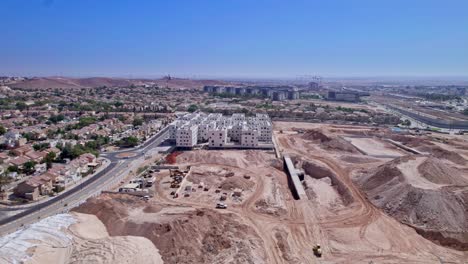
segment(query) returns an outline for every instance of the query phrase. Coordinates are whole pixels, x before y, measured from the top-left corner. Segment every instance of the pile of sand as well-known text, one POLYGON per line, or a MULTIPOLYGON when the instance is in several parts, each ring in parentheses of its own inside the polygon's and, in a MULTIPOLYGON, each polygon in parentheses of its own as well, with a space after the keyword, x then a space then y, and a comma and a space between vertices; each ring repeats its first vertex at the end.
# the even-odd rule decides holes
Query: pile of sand
POLYGON ((317 130, 308 130, 303 134, 302 138, 308 140, 314 141, 318 141, 321 143, 328 142, 332 140, 333 139, 329 137, 322 133, 321 131, 317 130))
POLYGON ((44 219, 20 231, 2 238, 2 246, 0 252, 0 263, 42 263, 46 264, 51 263, 149 263, 158 264, 163 263, 157 249, 150 240, 143 237, 124 236, 110 237, 104 225, 96 216, 92 215, 75 213, 52 216, 44 219))
POLYGON ((251 190, 254 186, 254 182, 251 180, 249 180, 239 176, 235 176, 225 179, 220 185, 221 189, 226 190, 242 189, 243 190, 251 190))
POLYGON ((459 154, 453 151, 447 150, 435 145, 431 146, 426 146, 418 147, 418 150, 429 153, 435 157, 441 159, 449 160, 450 161, 456 164, 460 165, 464 165, 466 164, 466 160, 459 154))
POLYGON ((339 137, 335 136, 329 136, 325 135, 322 131, 318 130, 312 130, 307 130, 302 136, 303 139, 316 142, 316 143, 320 143, 320 146, 325 149, 343 151, 353 153, 359 153, 355 147, 352 144, 345 140, 339 137))
POLYGON ((431 157, 431 158, 426 159, 423 163, 418 166, 419 173, 425 178, 430 181, 437 184, 456 185, 464 186, 468 186, 468 175, 452 166, 445 163, 441 160, 436 158, 431 157))
POLYGON ((427 157, 403 157, 384 164, 357 180, 362 189, 373 204, 382 209, 389 215, 408 225, 414 227, 419 233, 432 240, 444 245, 459 249, 468 249, 468 237, 466 233, 468 229, 468 188, 455 185, 466 181, 458 170, 446 164, 427 157))
POLYGON ((68 263, 146 263, 153 263, 158 264, 163 263, 162 259, 156 247, 147 238, 132 236, 120 236, 110 237, 104 225, 96 216, 87 214, 73 213, 78 220, 78 223, 70 226, 69 230, 73 237, 73 247, 71 256, 68 263))
POLYGON ((178 206, 166 205, 164 209, 157 213, 146 213, 141 209, 148 205, 142 205, 136 197, 123 198, 123 195, 113 195, 107 194, 90 200, 75 210, 79 212, 94 214, 103 222, 111 236, 140 236, 148 238, 158 249, 165 263, 226 263, 230 262, 243 263, 264 263, 265 254, 262 240, 252 228, 242 223, 236 215, 225 212, 221 213, 210 209, 199 209, 183 210, 178 206), (134 211, 138 208, 141 215, 130 215, 129 209, 134 211), (133 203, 128 204, 129 199, 133 199, 133 203))

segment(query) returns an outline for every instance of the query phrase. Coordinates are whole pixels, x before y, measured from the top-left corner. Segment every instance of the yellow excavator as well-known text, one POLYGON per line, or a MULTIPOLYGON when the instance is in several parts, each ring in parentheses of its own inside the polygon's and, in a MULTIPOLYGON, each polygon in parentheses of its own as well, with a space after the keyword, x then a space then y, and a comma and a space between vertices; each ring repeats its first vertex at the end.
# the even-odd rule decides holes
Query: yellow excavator
POLYGON ((321 257, 322 255, 322 250, 320 244, 316 244, 313 248, 313 252, 316 257, 321 257))

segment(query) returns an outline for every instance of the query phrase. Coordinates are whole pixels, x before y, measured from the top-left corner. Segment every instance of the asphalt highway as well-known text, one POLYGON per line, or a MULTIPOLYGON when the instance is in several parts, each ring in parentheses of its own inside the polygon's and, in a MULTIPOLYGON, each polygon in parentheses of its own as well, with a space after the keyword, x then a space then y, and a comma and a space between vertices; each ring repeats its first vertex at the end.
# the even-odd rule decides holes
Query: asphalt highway
POLYGON ((67 212, 74 207, 79 205, 92 196, 99 195, 101 191, 116 184, 131 170, 136 167, 144 161, 144 156, 147 151, 158 146, 168 138, 168 127, 165 127, 154 136, 138 147, 114 152, 102 153, 101 157, 108 159, 110 161, 109 165, 94 175, 89 179, 74 187, 68 191, 45 202, 30 206, 26 210, 12 216, 0 220, 0 235, 4 235, 15 231, 49 216, 60 213, 67 212), (126 158, 120 158, 117 156, 123 152, 134 152, 136 155, 126 158))

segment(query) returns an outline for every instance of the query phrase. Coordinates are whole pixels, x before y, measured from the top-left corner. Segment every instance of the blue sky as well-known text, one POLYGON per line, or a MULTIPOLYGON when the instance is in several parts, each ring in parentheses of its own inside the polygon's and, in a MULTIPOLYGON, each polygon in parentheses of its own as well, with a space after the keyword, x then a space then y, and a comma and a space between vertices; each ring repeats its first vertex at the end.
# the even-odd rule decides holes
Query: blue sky
POLYGON ((346 76, 468 76, 468 0, 335 0, 307 1, 285 0, 281 1, 243 0, 133 0, 0 0, 0 33, 0 75, 126 76, 140 77, 167 74, 190 77, 294 77, 299 75, 346 76))

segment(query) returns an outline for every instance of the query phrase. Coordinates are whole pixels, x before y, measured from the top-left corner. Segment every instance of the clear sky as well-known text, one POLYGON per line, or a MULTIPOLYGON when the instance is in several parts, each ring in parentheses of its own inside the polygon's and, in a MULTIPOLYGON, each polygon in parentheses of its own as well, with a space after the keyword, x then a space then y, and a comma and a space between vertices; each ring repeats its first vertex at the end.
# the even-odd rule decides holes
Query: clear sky
POLYGON ((252 0, 70 0, 0 0, 0 75, 124 76, 142 77, 169 74, 178 76, 219 77, 294 77, 300 75, 345 76, 468 76, 468 0, 310 0, 299 1, 293 0, 272 1, 252 0))

